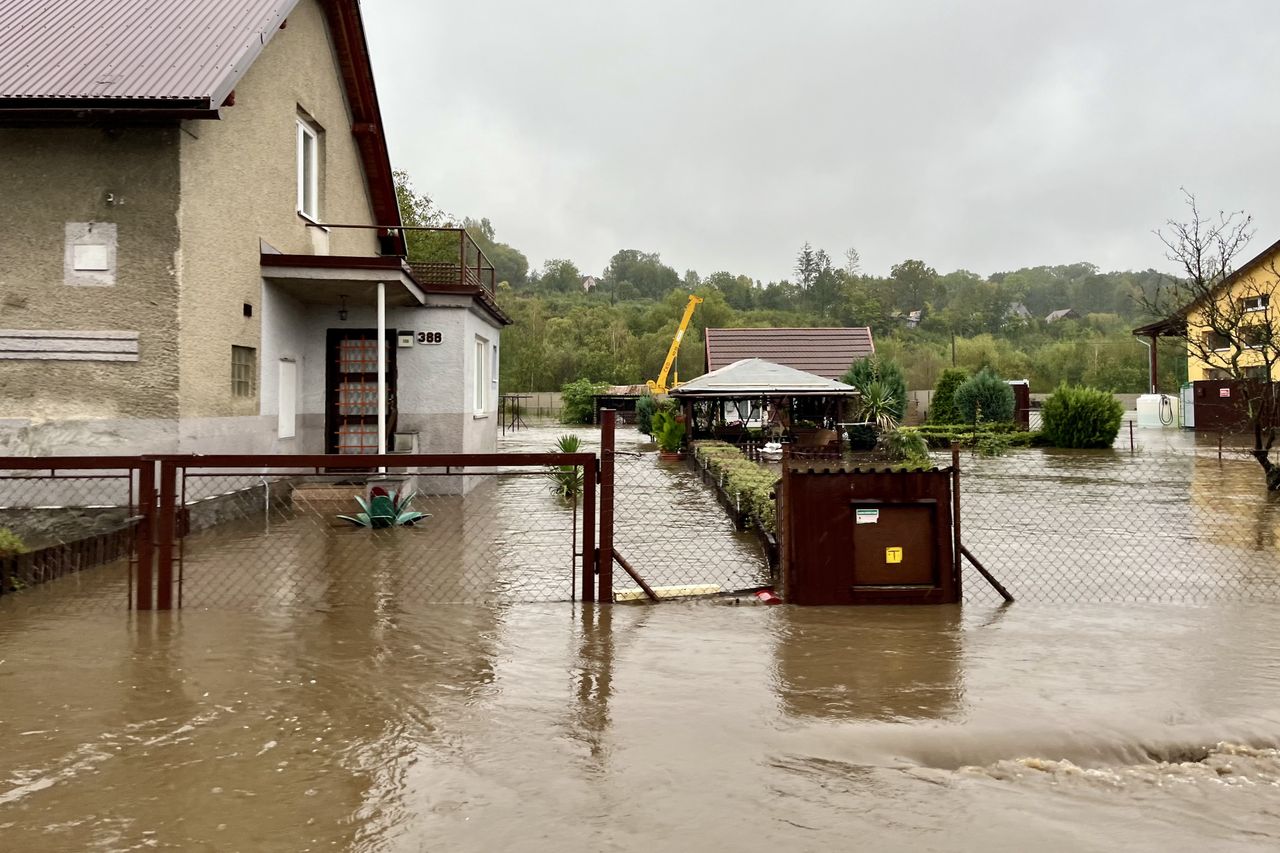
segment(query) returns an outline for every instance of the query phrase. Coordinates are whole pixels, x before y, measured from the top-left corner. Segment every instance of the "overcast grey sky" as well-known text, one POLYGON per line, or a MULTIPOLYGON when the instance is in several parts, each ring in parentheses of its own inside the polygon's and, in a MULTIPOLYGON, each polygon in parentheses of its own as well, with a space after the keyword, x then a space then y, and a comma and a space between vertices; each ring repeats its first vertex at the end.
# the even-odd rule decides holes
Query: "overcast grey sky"
POLYGON ((535 267, 547 258, 568 257, 586 272, 599 272, 619 247, 658 251, 676 270, 729 271, 767 280, 790 276, 796 251, 806 239, 841 261, 845 248, 857 246, 866 272, 882 274, 904 258, 920 258, 943 272, 962 267, 983 274, 1028 265, 1091 261, 1106 269, 1168 267, 1150 230, 1182 212, 1179 186, 1187 186, 1209 207, 1245 208, 1256 217, 1255 251, 1280 237, 1280 194, 1277 180, 1280 1, 1050 2, 1027 0, 940 2, 828 0, 650 0, 622 3, 611 0, 365 0, 363 7, 393 163, 454 215, 489 216, 501 239, 523 250, 535 267))

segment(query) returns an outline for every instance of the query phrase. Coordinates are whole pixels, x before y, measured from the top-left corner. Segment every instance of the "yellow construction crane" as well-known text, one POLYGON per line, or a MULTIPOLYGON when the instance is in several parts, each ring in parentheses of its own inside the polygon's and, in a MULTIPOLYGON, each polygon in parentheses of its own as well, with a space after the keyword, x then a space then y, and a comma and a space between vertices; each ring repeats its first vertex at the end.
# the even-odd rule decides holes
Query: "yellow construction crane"
POLYGON ((679 385, 678 374, 678 367, 673 370, 682 338, 689 324, 697 305, 703 302, 703 298, 691 294, 680 323, 672 342, 662 369, 656 381, 652 380, 647 381, 647 386, 652 394, 664 394, 679 385), (670 386, 665 383, 669 374, 673 374, 673 380, 670 386))

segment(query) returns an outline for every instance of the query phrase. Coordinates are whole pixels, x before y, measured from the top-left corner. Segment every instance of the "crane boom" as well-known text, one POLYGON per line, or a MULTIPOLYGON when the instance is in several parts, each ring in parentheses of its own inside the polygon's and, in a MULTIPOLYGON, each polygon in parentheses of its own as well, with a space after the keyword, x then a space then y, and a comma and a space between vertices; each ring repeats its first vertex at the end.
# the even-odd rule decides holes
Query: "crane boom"
POLYGON ((656 394, 665 394, 669 390, 679 385, 677 371, 675 380, 669 388, 666 383, 667 377, 671 372, 677 356, 682 338, 689 324, 697 305, 703 302, 703 298, 690 294, 689 300, 680 323, 673 339, 661 371, 656 381, 650 379, 647 383, 650 392, 656 394))

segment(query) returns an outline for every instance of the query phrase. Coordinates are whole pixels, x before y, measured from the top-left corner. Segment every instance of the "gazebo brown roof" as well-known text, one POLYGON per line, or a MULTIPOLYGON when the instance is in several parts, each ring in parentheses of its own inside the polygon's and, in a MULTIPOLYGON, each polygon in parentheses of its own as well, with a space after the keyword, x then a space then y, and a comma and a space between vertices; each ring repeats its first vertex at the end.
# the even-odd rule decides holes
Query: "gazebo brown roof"
POLYGON ((870 328, 864 327, 826 327, 817 328, 707 328, 704 335, 706 370, 710 372, 745 359, 757 358, 830 379, 837 379, 845 374, 853 362, 875 354, 870 328))

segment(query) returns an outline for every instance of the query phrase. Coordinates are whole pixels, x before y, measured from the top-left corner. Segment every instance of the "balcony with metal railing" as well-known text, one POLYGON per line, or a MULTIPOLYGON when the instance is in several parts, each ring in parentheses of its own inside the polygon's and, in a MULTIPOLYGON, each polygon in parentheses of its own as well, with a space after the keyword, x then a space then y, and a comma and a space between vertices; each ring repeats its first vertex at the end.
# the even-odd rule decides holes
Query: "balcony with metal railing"
POLYGON ((496 286, 496 272, 491 262, 465 229, 444 227, 406 230, 405 235, 413 276, 426 288, 456 288, 469 291, 480 290, 493 297, 496 286))

